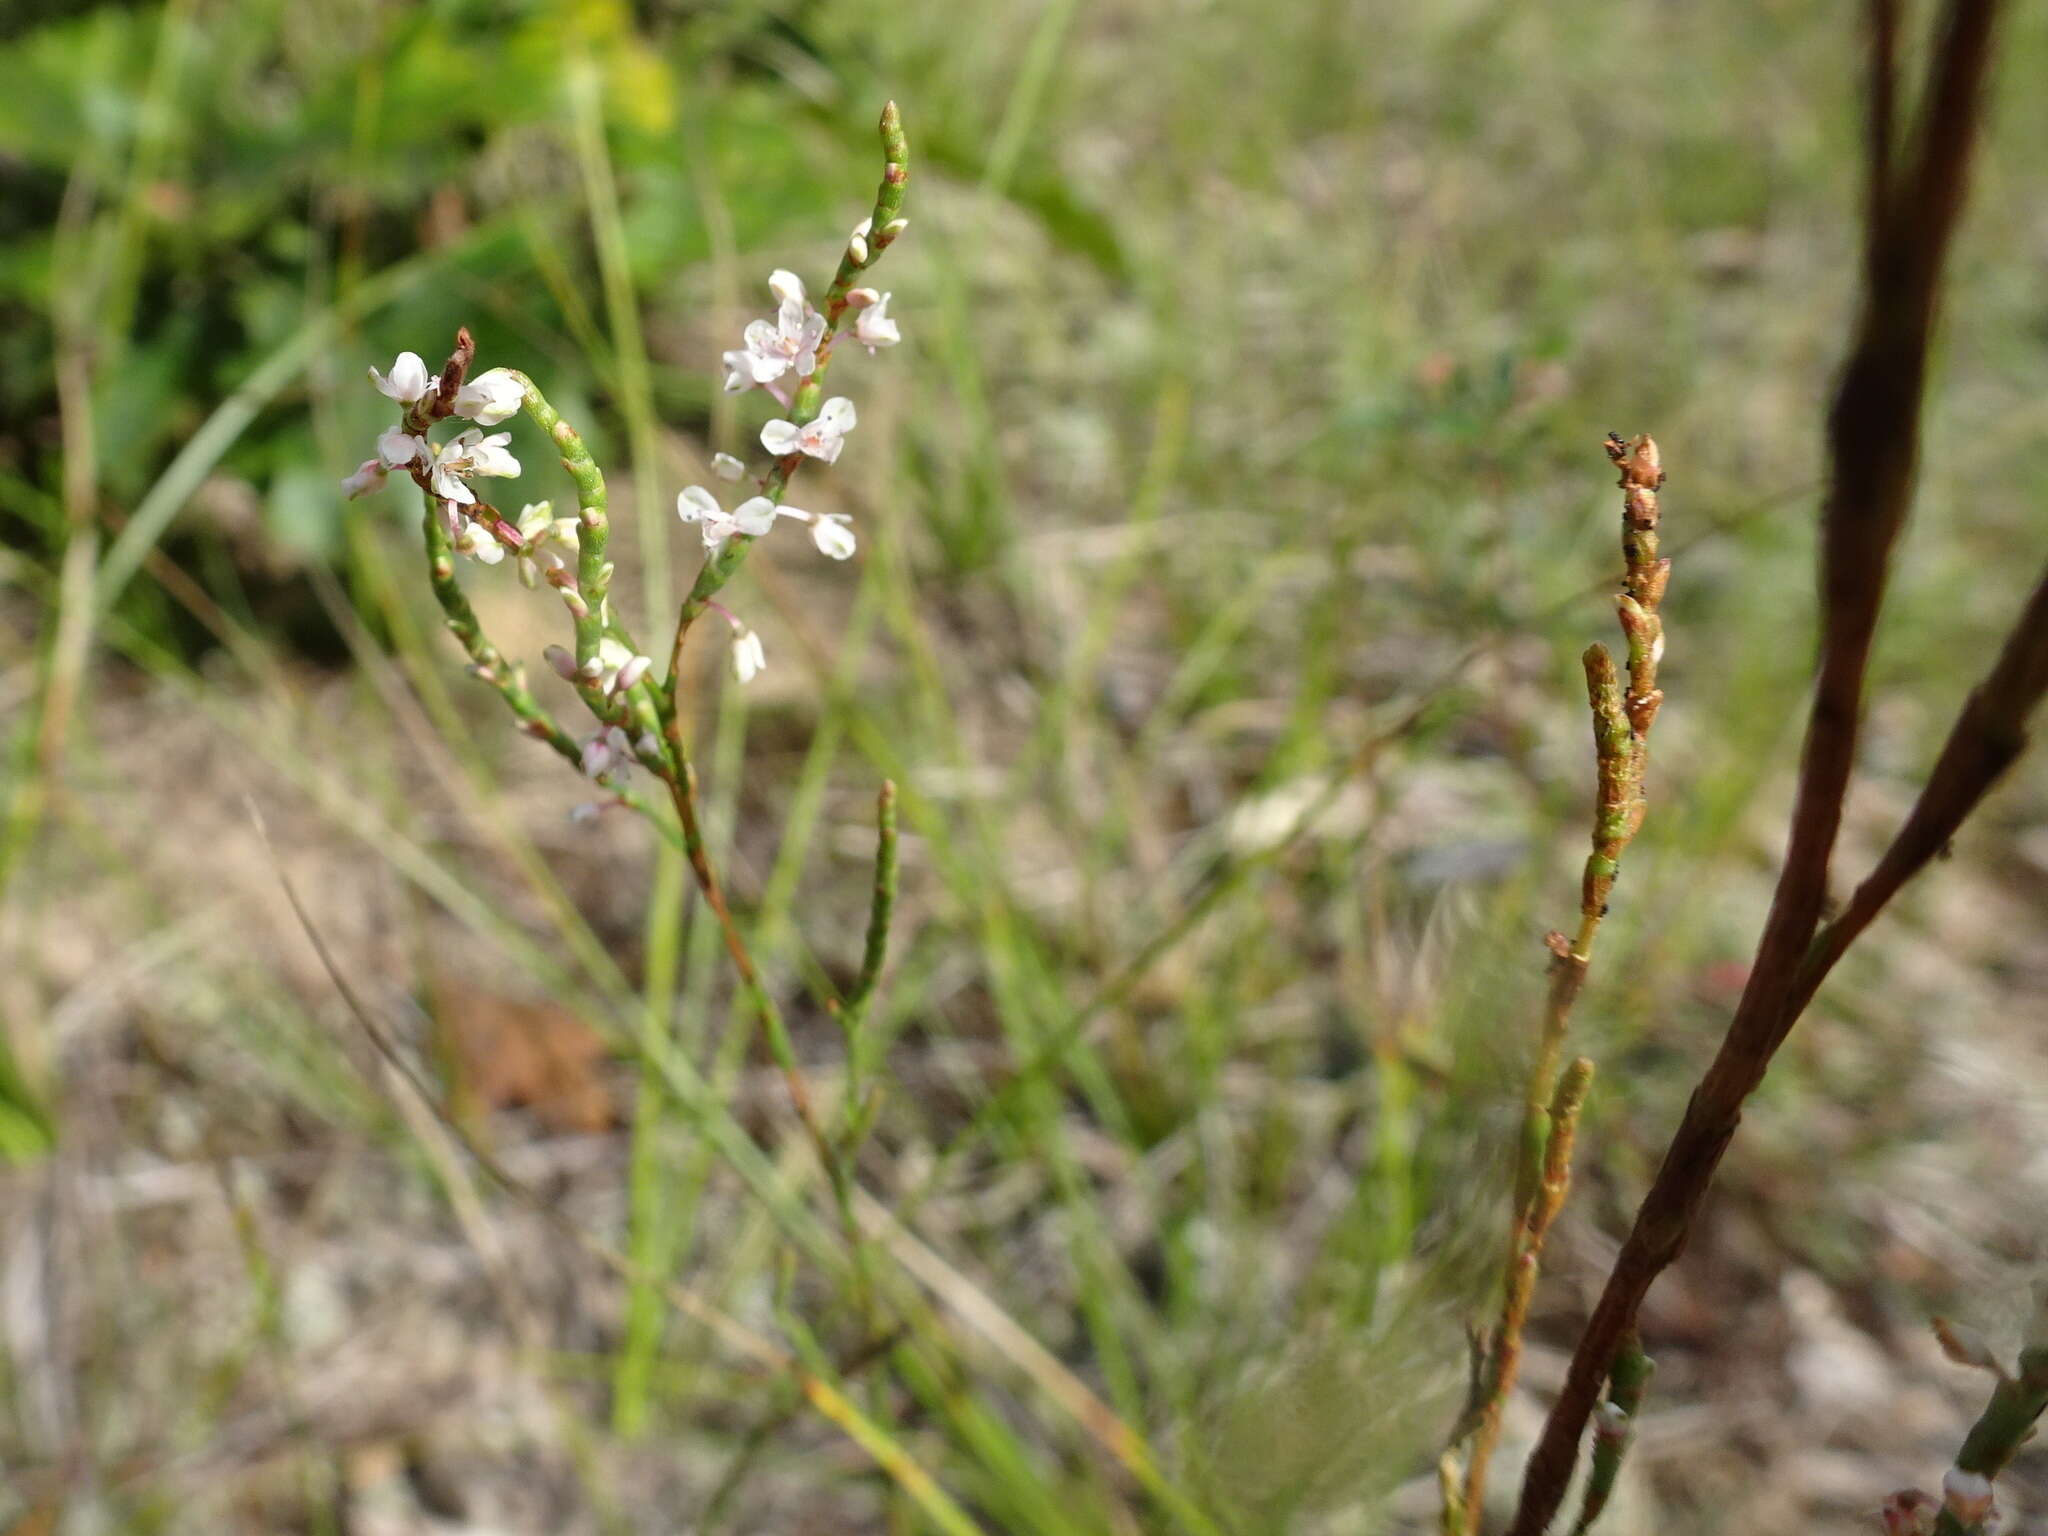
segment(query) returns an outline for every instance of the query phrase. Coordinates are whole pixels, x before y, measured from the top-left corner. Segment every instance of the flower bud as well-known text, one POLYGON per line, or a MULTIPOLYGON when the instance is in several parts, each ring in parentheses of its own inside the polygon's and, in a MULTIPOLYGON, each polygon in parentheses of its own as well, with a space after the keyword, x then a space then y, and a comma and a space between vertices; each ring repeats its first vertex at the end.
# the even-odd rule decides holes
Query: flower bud
POLYGON ((619 669, 614 686, 614 691, 620 693, 628 692, 643 679, 651 668, 652 662, 650 657, 643 655, 635 655, 619 669))
POLYGON ((577 678, 578 672, 576 662, 567 650, 558 645, 548 645, 543 652, 544 657, 561 678, 572 682, 577 678))
POLYGON ((1992 1514, 1995 1503, 1991 1481, 1981 1474, 1952 1466, 1943 1478, 1943 1504, 1949 1514, 1966 1529, 1973 1529, 1985 1522, 1992 1514))
POLYGON ((870 287, 857 287, 848 291, 846 298, 847 307, 858 310, 866 308, 881 301, 881 293, 870 287))

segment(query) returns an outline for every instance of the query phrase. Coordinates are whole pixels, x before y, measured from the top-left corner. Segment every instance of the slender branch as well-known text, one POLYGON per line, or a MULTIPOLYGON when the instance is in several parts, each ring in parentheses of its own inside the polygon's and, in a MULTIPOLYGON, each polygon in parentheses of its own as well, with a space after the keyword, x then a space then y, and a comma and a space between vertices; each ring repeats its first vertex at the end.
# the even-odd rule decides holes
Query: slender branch
POLYGON ((1566 1381, 1531 1459, 1510 1536, 1541 1536, 1561 1503, 1596 1396, 1653 1280, 1677 1257, 1750 1094, 1797 1016, 1802 976, 1825 901, 1831 858, 1856 748, 1865 672, 1893 545, 1909 507, 1919 442, 1921 400, 1940 278, 1962 204, 1997 0, 1949 0, 1934 60, 1909 181, 1872 216, 1861 315, 1828 422, 1830 486, 1823 511, 1821 564, 1822 644, 1786 858, 1747 985, 1716 1057, 1696 1090, 1577 1346, 1566 1381))
POLYGON ((1792 1012, 1802 1011, 1840 957, 1908 880, 1940 853, 1993 784, 2023 754, 2028 744, 2027 720, 2048 690, 2048 567, 2043 572, 1990 673, 1968 696, 1922 791, 1891 844, 1836 917, 1821 932, 1792 987, 1792 1012))
POLYGON ((877 987, 885 961, 898 885, 898 833, 895 783, 885 779, 877 797, 877 847, 869 923, 866 934, 862 969, 841 1010, 841 1022, 850 1035, 858 1030, 877 987))
MULTIPOLYGON (((691 626, 741 566, 754 540, 737 533, 707 560, 678 613, 666 678, 659 688, 658 713, 670 763, 665 776, 682 829, 686 856, 698 885, 717 922, 746 994, 765 1026, 770 1048, 784 1077, 792 1103, 833 1182, 844 1219, 851 1223, 848 1174, 820 1122, 781 1014, 763 983, 704 846, 696 803, 696 783, 687 748, 686 724, 679 698, 682 654, 691 626)), ((850 242, 825 301, 826 332, 818 347, 816 368, 796 394, 792 417, 801 424, 815 418, 830 348, 856 275, 878 257, 901 231, 898 219, 908 178, 908 149, 896 103, 886 104, 879 124, 886 165, 860 260, 850 242)), ((804 455, 793 454, 776 461, 764 484, 763 493, 779 503, 804 455)))
POLYGON ((1897 81, 1900 16, 1900 0, 1867 0, 1866 37, 1868 52, 1866 142, 1866 177, 1865 232, 1872 237, 1883 227, 1893 190, 1893 169, 1897 111, 1897 81))
POLYGON ((1471 1448, 1461 1489, 1442 1505, 1440 1528, 1449 1536, 1461 1536, 1482 1516, 1487 1473, 1501 1433, 1505 1404, 1519 1372, 1524 1328, 1549 1228, 1565 1198, 1575 1120, 1593 1068, 1582 1057, 1560 1081, 1558 1064, 1622 858, 1643 822, 1649 733, 1664 696, 1656 681, 1665 643, 1660 608, 1670 577, 1670 560, 1659 555, 1659 492, 1665 477, 1657 444, 1646 435, 1630 443, 1611 434, 1604 448, 1622 475, 1621 541, 1627 568, 1616 611, 1627 642, 1627 685, 1606 650, 1595 644, 1582 656, 1595 744, 1597 787, 1589 851, 1581 879, 1580 921, 1575 939, 1556 932, 1547 937, 1552 956, 1538 1051, 1526 1088, 1523 1140, 1507 1248, 1501 1309, 1476 1372, 1475 1397, 1453 1434, 1453 1444, 1470 1434, 1471 1448))

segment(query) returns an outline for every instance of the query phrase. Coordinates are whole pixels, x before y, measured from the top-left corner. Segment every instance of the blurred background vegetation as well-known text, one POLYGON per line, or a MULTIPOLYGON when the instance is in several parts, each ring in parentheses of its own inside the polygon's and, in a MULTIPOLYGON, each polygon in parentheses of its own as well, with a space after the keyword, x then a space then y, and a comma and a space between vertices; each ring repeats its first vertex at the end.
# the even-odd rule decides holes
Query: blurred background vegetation
MULTIPOLYGON (((1807 667, 1818 416, 1853 292, 1857 42, 1854 6, 1047 0, 969 10, 947 1, 14 0, 0 12, 0 710, 9 734, 0 869, 0 1529, 15 1531, 923 1531, 930 1517, 789 1387, 668 1308, 647 1275, 672 1276, 831 1374, 988 1531, 1425 1529, 1431 1462, 1461 1390, 1462 1324, 1490 1280, 1518 1071, 1533 1043, 1544 931, 1571 914, 1592 771, 1575 657, 1610 632, 1617 504, 1601 434, 1653 430, 1665 448, 1672 633, 1649 812, 1577 1028, 1601 1068, 1512 1436, 1524 1433, 1741 978, 1775 860, 1807 667), (581 788, 469 686, 431 616, 407 498, 338 498, 386 415, 363 370, 474 330, 481 364, 524 367, 587 432, 618 488, 623 595, 645 635, 694 567, 666 509, 718 449, 745 452, 763 413, 718 391, 717 360, 783 265, 821 285, 875 181, 874 115, 895 97, 914 144, 911 228, 882 273, 907 344, 846 369, 863 426, 802 504, 854 514, 864 543, 852 569, 770 542, 734 589, 772 663, 743 697, 700 652, 700 756, 717 846, 822 1091, 839 1080, 839 1036, 819 1000, 857 968, 875 784, 903 785, 906 879, 891 981, 861 1051, 887 1089, 861 1178, 923 1247, 883 1257, 887 1337, 874 1337, 809 1161, 675 864, 640 825, 568 820, 581 788), (631 1250, 644 1279, 623 1284, 478 1175, 378 1064, 280 888, 287 874, 363 1009, 406 1044, 455 1115, 579 1226, 631 1250)), ((1974 1393, 1920 1339, 1931 1310, 2002 1327, 2040 1253, 2048 1070, 2048 775, 2023 770, 1822 1001, 1753 1113, 1705 1229, 1647 1319, 1663 1371, 1616 1530, 1863 1529, 1881 1494, 1945 1463, 1974 1393)), ((1893 824, 2036 566, 2048 523, 2048 16, 2013 10, 1988 145, 1950 296, 1919 507, 1899 565, 1848 862, 1893 824)), ((556 615, 499 569, 471 581, 496 639, 531 662, 556 615)), ((527 497, 561 493, 546 453, 520 436, 527 497)))

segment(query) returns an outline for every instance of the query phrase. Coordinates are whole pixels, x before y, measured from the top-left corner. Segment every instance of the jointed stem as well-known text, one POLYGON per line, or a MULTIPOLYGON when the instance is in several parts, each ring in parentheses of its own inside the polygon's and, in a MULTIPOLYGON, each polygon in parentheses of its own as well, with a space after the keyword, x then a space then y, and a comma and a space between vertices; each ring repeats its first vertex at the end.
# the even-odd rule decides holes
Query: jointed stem
POLYGON ((1521 1340, 1547 1234, 1566 1194, 1575 1125, 1593 1068, 1581 1057, 1559 1079, 1558 1065, 1623 853, 1642 823, 1649 731, 1664 697, 1656 682, 1664 641, 1659 611, 1671 564, 1658 554, 1658 491, 1664 478, 1657 446, 1648 436, 1628 443, 1611 436, 1605 450, 1621 472, 1623 511, 1621 538, 1627 567, 1624 588, 1615 601, 1627 644, 1627 686, 1604 647, 1593 645, 1582 656, 1596 749, 1597 791, 1589 854, 1582 875, 1580 920, 1575 937, 1548 935, 1552 958, 1537 1056, 1529 1078, 1500 1313, 1476 1372, 1476 1397, 1457 1433, 1473 1437, 1462 1486, 1444 1499, 1441 1527, 1450 1536, 1474 1530, 1481 1517, 1486 1479, 1522 1354, 1521 1340))

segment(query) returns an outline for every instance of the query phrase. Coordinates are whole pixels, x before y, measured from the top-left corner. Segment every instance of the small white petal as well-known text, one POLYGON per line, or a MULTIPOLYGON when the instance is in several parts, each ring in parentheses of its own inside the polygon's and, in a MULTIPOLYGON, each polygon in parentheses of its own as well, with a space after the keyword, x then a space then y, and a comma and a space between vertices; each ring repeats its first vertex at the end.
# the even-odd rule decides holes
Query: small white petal
POLYGON ((475 474, 496 477, 517 477, 520 473, 520 465, 507 449, 510 439, 510 433, 496 433, 484 438, 471 449, 469 457, 475 474))
POLYGON ((771 291, 780 303, 794 302, 799 305, 806 303, 806 291, 802 280, 795 274, 785 269, 777 269, 770 274, 769 283, 771 291))
POLYGON ((814 544, 822 553, 835 560, 846 560, 856 552, 856 540, 848 520, 841 515, 826 515, 818 518, 812 523, 812 536, 814 544))
POLYGON ((522 407, 525 389, 509 369, 497 368, 488 371, 465 384, 457 393, 453 407, 456 413, 484 425, 493 425, 510 417, 522 407))
POLYGON ((715 496, 701 486, 691 485, 679 493, 677 499, 677 516, 686 523, 702 522, 723 516, 722 510, 715 496))
POLYGON ((765 496, 756 496, 744 502, 733 511, 732 518, 738 532, 756 538, 772 529, 777 510, 776 505, 765 496))
POLYGON ((427 445, 424 439, 395 428, 380 434, 377 440, 378 458, 389 468, 395 469, 410 464, 427 453, 427 445))
POLYGON ((379 373, 373 366, 368 372, 378 391, 401 404, 414 404, 430 392, 435 382, 419 354, 408 351, 398 355, 388 375, 379 373))
POLYGON ((799 451, 801 440, 800 430, 793 422, 775 418, 764 425, 760 434, 760 440, 764 448, 770 453, 780 457, 799 451))
POLYGON ((717 452, 712 458, 711 467, 715 475, 729 482, 736 482, 743 478, 745 473, 745 466, 738 458, 723 452, 717 452))
POLYGON ((816 420, 820 426, 835 435, 841 435, 854 429, 857 419, 854 403, 848 397, 840 396, 826 400, 816 420))
POLYGON ((731 655, 733 669, 737 680, 742 684, 748 683, 766 667, 765 654, 758 633, 747 629, 736 636, 731 655))

